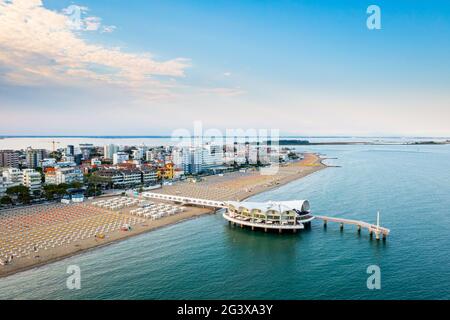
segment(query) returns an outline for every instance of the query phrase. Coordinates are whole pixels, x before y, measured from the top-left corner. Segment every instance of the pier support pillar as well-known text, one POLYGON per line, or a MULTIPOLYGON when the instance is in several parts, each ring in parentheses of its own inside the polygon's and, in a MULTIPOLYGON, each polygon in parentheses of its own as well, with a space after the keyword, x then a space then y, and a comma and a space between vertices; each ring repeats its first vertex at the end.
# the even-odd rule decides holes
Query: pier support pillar
POLYGON ((296 233, 298 231, 295 229, 293 229, 293 233, 296 233))
POLYGON ((359 234, 361 233, 361 225, 358 225, 357 228, 358 235, 359 234))
POLYGON ((340 223, 340 230, 343 231, 344 227, 344 223, 340 223))
POLYGON ((386 241, 387 236, 386 235, 384 232, 382 236, 383 241, 386 241))
POLYGON ((378 231, 375 232, 376 236, 376 240, 380 240, 380 232, 378 231))
POLYGON ((267 228, 264 228, 264 231, 267 232, 267 228))
POLYGON ((251 228, 252 232, 254 230, 254 226, 252 226, 251 228))
POLYGON ((279 231, 280 235, 282 233, 282 229, 280 227, 279 231))
POLYGON ((240 224, 240 227, 243 228, 243 224, 240 224))
POLYGON ((373 231, 371 230, 369 230, 370 239, 374 238, 373 237, 373 231))

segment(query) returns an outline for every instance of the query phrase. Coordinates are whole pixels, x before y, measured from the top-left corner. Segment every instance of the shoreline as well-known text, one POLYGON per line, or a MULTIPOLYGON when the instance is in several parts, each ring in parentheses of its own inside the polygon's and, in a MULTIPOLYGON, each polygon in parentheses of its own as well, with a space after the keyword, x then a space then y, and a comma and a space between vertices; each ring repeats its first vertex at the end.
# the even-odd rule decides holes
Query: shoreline
MULTIPOLYGON (((36 257, 19 258, 10 265, 0 266, 0 279, 22 272, 42 267, 48 264, 64 260, 83 253, 110 245, 127 239, 135 236, 201 217, 207 214, 215 214, 216 210, 209 208, 204 208, 187 206, 185 212, 153 221, 148 221, 134 226, 132 230, 125 233, 122 231, 115 231, 111 233, 104 239, 86 239, 68 247, 61 247, 49 252, 39 252, 40 255, 36 257)), ((278 172, 273 176, 263 176, 258 173, 249 176, 232 179, 229 183, 247 182, 247 180, 258 179, 259 184, 257 184, 250 190, 243 191, 239 189, 236 190, 237 200, 242 201, 258 194, 275 189, 319 171, 328 167, 323 161, 327 158, 322 158, 316 154, 308 153, 303 160, 280 167, 282 173, 278 172), (259 181, 261 177, 266 177, 269 181, 265 181, 263 185, 259 181)), ((166 193, 164 187, 160 192, 166 193)))

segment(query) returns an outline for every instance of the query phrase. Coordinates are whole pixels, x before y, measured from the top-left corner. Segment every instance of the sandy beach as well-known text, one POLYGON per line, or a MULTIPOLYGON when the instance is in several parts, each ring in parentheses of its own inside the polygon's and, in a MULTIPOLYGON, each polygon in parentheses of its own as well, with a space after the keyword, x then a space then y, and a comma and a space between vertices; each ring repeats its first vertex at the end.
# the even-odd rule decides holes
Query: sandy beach
MULTIPOLYGON (((100 210, 93 205, 94 200, 89 200, 82 204, 73 205, 72 211, 70 207, 49 206, 49 210, 44 207, 37 208, 37 212, 29 213, 32 207, 23 212, 18 212, 19 209, 9 210, 7 216, 5 212, 0 212, 0 245, 13 247, 18 250, 22 250, 20 246, 29 246, 29 239, 18 237, 18 233, 44 238, 48 235, 54 237, 55 234, 62 234, 69 229, 71 233, 82 234, 89 227, 104 227, 105 223, 117 225, 126 222, 132 226, 130 231, 112 230, 104 233, 101 238, 92 236, 70 239, 60 244, 37 249, 20 257, 15 257, 11 262, 5 265, 0 265, 0 278, 75 255, 85 251, 116 242, 142 233, 214 212, 209 208, 203 208, 188 206, 184 206, 182 212, 155 220, 147 220, 143 218, 137 218, 131 213, 132 207, 118 211, 108 210, 100 210), (57 218, 61 217, 61 221, 43 220, 43 215, 48 215, 47 211, 51 211, 57 218), (28 219, 26 223, 24 232, 24 219, 28 219), (75 216, 69 216, 73 211, 75 216), (10 240, 17 239, 17 243, 10 240)), ((262 175, 259 171, 238 172, 206 177, 196 183, 184 181, 160 189, 155 192, 207 199, 240 201, 259 193, 275 188, 301 178, 327 167, 321 161, 320 157, 314 154, 305 154, 304 160, 280 166, 274 175, 262 175)))

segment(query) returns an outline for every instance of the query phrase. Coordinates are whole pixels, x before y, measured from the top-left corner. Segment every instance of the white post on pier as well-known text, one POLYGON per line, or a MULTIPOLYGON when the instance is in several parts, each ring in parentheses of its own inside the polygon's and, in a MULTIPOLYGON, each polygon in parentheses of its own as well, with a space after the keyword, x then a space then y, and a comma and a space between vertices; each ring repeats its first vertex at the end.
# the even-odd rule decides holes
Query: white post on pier
POLYGON ((380 222, 380 214, 378 210, 377 213, 377 226, 376 235, 376 239, 379 240, 380 236, 380 230, 379 232, 380 222))
POLYGON ((377 228, 381 227, 380 226, 380 213, 381 212, 377 211, 377 228))

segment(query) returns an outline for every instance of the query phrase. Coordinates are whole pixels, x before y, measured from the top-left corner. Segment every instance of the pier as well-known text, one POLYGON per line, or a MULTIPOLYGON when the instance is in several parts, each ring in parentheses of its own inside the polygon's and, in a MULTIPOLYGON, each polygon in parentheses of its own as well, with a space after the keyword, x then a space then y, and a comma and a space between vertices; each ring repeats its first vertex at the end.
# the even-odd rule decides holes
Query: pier
POLYGON ((170 201, 179 203, 183 205, 193 205, 205 207, 210 207, 219 209, 222 208, 226 208, 227 206, 226 202, 206 199, 193 198, 166 194, 158 193, 147 192, 143 192, 141 196, 147 199, 157 199, 166 201, 170 201))
POLYGON ((382 237, 384 241, 391 231, 387 228, 380 226, 380 220, 379 211, 377 214, 377 224, 372 224, 364 221, 318 215, 309 214, 309 204, 307 200, 295 201, 287 201, 276 203, 268 202, 269 206, 274 206, 274 208, 263 208, 263 204, 245 202, 223 201, 186 197, 159 193, 145 192, 140 196, 147 199, 156 199, 175 202, 184 205, 189 205, 205 207, 210 207, 216 209, 228 209, 222 216, 233 225, 246 226, 252 229, 262 229, 266 231, 269 229, 274 229, 279 230, 280 234, 283 230, 289 230, 296 231, 305 228, 305 224, 309 223, 314 219, 322 220, 325 228, 329 222, 334 222, 339 224, 342 231, 345 225, 356 225, 358 234, 363 229, 367 229, 372 239, 373 234, 378 241, 382 237), (270 211, 272 216, 278 210, 278 215, 276 219, 270 219, 266 210, 270 211), (294 205, 293 207, 281 209, 285 204, 294 205), (304 212, 299 217, 294 212, 304 212), (296 204, 300 204, 300 208, 294 208, 296 204), (307 206, 303 209, 304 204, 307 206))
POLYGON ((332 222, 339 223, 341 231, 343 230, 345 225, 353 225, 357 226, 357 232, 360 233, 362 228, 367 229, 371 237, 375 234, 376 239, 379 240, 381 235, 385 240, 391 231, 387 228, 379 226, 379 213, 377 213, 377 224, 371 224, 363 221, 348 219, 334 217, 315 215, 314 217, 319 220, 323 220, 324 227, 326 227, 328 222, 332 222))

